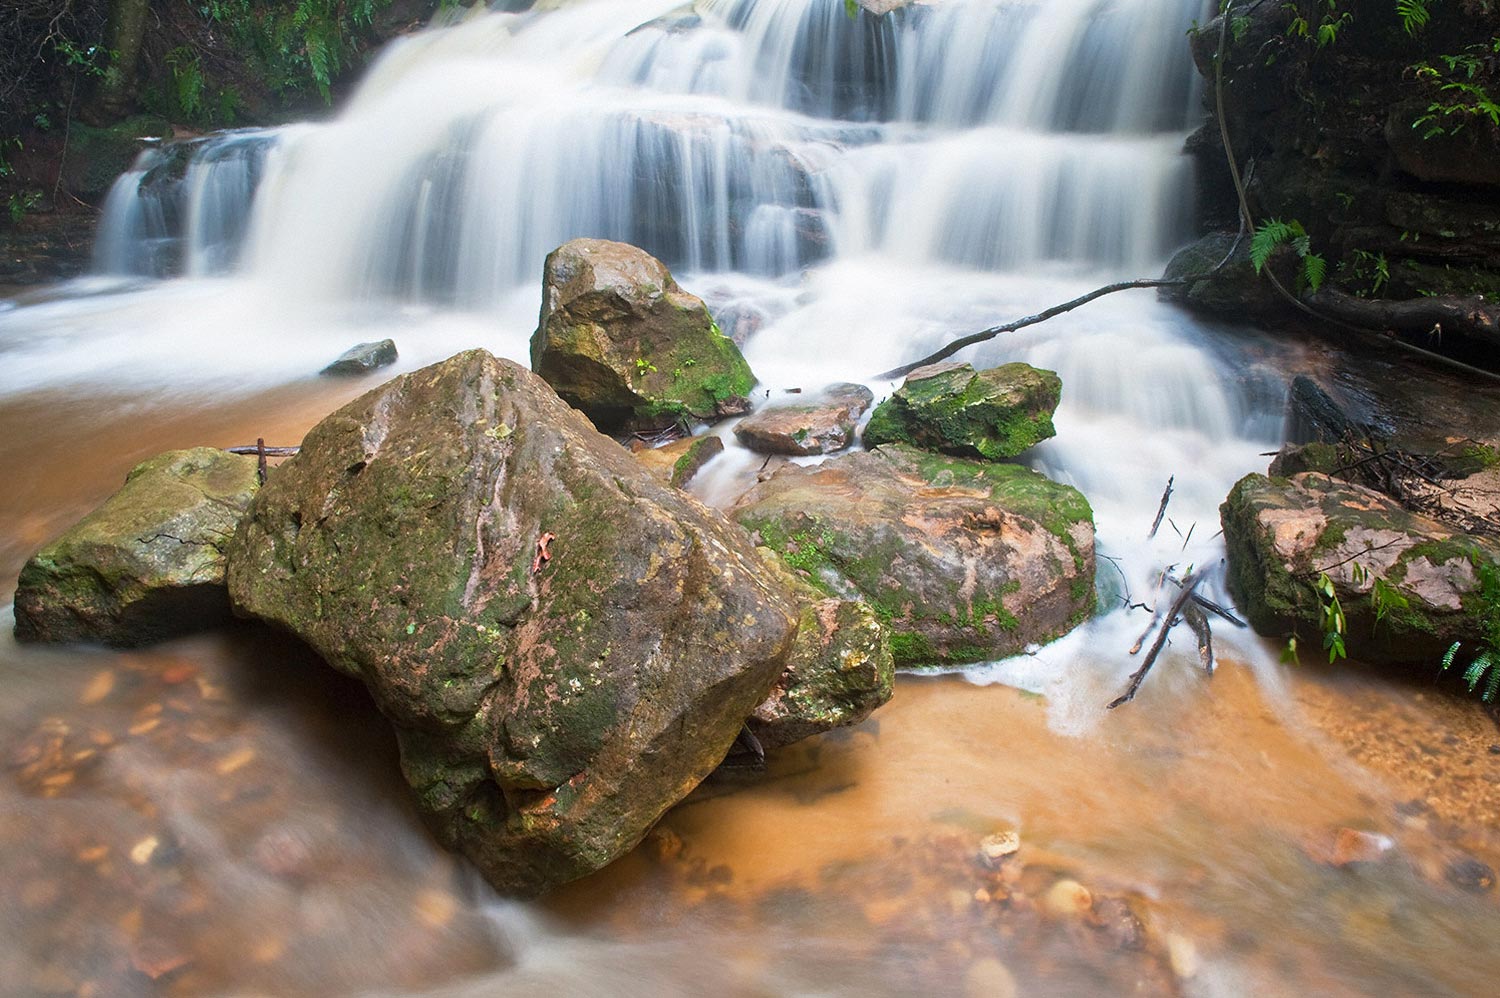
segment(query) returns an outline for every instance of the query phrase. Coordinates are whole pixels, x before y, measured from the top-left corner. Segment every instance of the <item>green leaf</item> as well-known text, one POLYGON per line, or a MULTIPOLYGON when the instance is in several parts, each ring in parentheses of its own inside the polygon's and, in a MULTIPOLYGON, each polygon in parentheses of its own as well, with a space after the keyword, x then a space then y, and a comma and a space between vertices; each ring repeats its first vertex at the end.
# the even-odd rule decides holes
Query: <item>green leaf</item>
POLYGON ((1308 253, 1304 256, 1302 274, 1304 280, 1308 287, 1314 292, 1318 291, 1324 280, 1326 272, 1326 262, 1323 257, 1317 254, 1308 253))
POLYGON ((1253 268, 1257 274, 1261 273, 1273 252, 1277 247, 1290 241, 1295 237, 1295 231, 1290 224, 1277 219, 1270 219, 1263 223, 1253 234, 1250 247, 1250 255, 1253 268))

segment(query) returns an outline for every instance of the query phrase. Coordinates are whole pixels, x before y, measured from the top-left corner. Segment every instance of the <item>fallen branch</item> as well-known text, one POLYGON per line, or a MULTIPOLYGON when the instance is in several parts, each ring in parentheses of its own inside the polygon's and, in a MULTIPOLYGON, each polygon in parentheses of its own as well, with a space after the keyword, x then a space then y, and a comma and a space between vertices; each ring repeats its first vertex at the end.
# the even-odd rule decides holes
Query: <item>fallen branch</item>
POLYGON ((1210 625, 1204 610, 1191 600, 1185 607, 1183 617, 1197 639, 1200 663, 1208 675, 1214 675, 1215 663, 1210 625))
MULTIPOLYGON (((1194 592, 1191 600, 1194 604, 1240 628, 1244 628, 1249 625, 1227 608, 1194 592)), ((1168 581, 1179 587, 1183 584, 1174 578, 1168 577, 1168 581)))
POLYGON ((1165 618, 1156 639, 1140 669, 1133 674, 1126 691, 1107 705, 1107 709, 1112 710, 1133 700, 1147 674, 1154 664, 1166 642, 1169 633, 1182 614, 1183 608, 1188 602, 1202 576, 1191 574, 1181 583, 1182 589, 1165 618))

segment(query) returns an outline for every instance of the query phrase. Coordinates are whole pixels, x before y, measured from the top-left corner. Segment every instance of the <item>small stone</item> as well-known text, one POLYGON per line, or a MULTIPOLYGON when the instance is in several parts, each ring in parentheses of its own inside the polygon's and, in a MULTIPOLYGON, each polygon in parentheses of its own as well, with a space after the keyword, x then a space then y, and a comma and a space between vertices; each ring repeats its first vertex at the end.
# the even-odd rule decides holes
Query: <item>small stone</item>
POLYGON ((1496 876, 1493 868, 1471 857, 1464 857, 1450 862, 1445 869, 1444 874, 1448 882, 1461 889, 1476 893, 1488 892, 1495 886, 1496 876))
POLYGON ((1335 835, 1331 860, 1332 864, 1339 867, 1345 867, 1355 863, 1370 862, 1377 860, 1394 846, 1394 842, 1388 836, 1347 828, 1339 828, 1335 835))
POLYGON ((651 855, 659 862, 669 862, 680 857, 684 849, 684 843, 680 836, 669 828, 659 828, 653 830, 647 837, 646 844, 651 855))
POLYGON ((129 855, 132 862, 137 865, 143 866, 149 863, 161 843, 156 836, 148 836, 135 844, 130 851, 129 855))
POLYGON ((1105 897, 1096 900, 1091 913, 1091 921, 1113 945, 1118 950, 1139 951, 1144 949, 1146 944, 1146 930, 1126 900, 1118 897, 1105 897))
POLYGON ((828 386, 812 398, 799 401, 795 404, 770 406, 753 413, 734 428, 735 435, 747 448, 760 453, 804 456, 829 453, 845 449, 852 443, 858 420, 873 402, 873 394, 863 385, 843 383, 828 386))
POLYGON ((998 868, 1006 858, 1018 852, 1020 845, 1019 833, 1014 830, 1007 830, 985 836, 981 841, 979 847, 979 856, 981 863, 992 869, 998 868))
POLYGON ((109 696, 115 686, 115 674, 113 670, 105 669, 96 674, 85 687, 80 696, 79 700, 82 705, 94 705, 99 703, 109 696))
POLYGON ((1189 980, 1196 976, 1201 966, 1196 946, 1189 938, 1176 933, 1167 933, 1166 944, 1170 966, 1174 974, 1181 980, 1189 980))
POLYGON ((319 373, 323 375, 361 375, 393 363, 399 358, 394 340, 385 339, 377 342, 360 343, 346 351, 319 373))
POLYGON ((1018 993, 1018 987, 1012 974, 1002 962, 993 957, 985 957, 974 961, 967 969, 964 979, 963 991, 965 998, 1014 998, 1018 993))
POLYGON ((450 892, 434 889, 428 889, 419 894, 414 905, 416 915, 423 924, 432 929, 441 929, 450 923, 458 910, 458 902, 450 892))
POLYGON ((1049 913, 1058 917, 1077 917, 1086 913, 1091 909, 1093 899, 1090 891, 1077 881, 1070 879, 1061 879, 1052 885, 1043 899, 1043 907, 1049 913))

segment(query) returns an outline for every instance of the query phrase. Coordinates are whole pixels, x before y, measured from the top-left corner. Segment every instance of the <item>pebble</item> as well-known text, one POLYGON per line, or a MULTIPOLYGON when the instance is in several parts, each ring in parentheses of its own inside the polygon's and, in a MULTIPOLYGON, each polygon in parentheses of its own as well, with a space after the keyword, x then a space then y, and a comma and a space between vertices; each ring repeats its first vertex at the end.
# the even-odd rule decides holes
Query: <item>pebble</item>
POLYGON ((965 974, 963 989, 965 998, 1016 998, 1018 990, 1014 977, 1006 966, 996 958, 986 957, 974 961, 968 968, 965 974))
POLYGON ((1487 892, 1495 887, 1496 877, 1494 869, 1484 863, 1470 857, 1464 857, 1450 862, 1445 869, 1444 874, 1449 883, 1461 889, 1476 893, 1487 892))
POLYGON ((1006 830, 983 837, 979 845, 979 858, 984 865, 992 869, 999 867, 1007 857, 1019 851, 1020 845, 1019 834, 1014 830, 1006 830))
POLYGON ((160 843, 156 836, 148 836, 135 844, 130 851, 129 855, 132 862, 137 865, 143 866, 150 862, 160 843))
POLYGON ((1075 917, 1083 915, 1091 909, 1093 901, 1091 893, 1086 887, 1072 879, 1061 879, 1054 883, 1043 898, 1043 907, 1050 914, 1060 917, 1075 917))
POLYGON ((1198 972, 1200 963, 1196 945, 1188 938, 1176 933, 1167 933, 1166 944, 1169 960, 1173 973, 1181 980, 1192 979, 1198 972))

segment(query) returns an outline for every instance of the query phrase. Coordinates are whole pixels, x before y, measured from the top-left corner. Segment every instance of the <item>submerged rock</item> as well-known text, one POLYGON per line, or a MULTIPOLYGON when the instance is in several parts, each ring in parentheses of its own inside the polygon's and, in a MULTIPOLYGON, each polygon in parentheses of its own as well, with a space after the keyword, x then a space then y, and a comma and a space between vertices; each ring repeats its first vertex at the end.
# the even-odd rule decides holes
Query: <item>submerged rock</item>
POLYGON ((1087 618, 1094 605, 1094 541, 1091 509, 1082 494, 1019 465, 982 463, 933 455, 896 445, 837 457, 813 468, 788 465, 750 491, 731 512, 814 585, 831 595, 863 598, 891 633, 892 652, 898 667, 970 662, 1016 654, 1029 644, 1053 640, 1087 618))
POLYGON ((547 256, 539 327, 531 339, 531 366, 568 404, 580 409, 604 432, 633 427, 667 426, 686 418, 707 420, 748 411, 748 396, 756 380, 735 344, 720 332, 702 301, 679 287, 664 264, 642 250, 624 243, 578 238, 547 256))
POLYGON ((862 601, 831 597, 786 571, 775 553, 762 548, 775 573, 786 576, 786 584, 802 605, 798 631, 786 668, 770 695, 753 712, 746 725, 764 749, 772 749, 838 728, 858 724, 891 699, 894 687, 894 666, 888 634, 871 607, 862 601))
POLYGON ((1246 617, 1261 634, 1281 638, 1294 631, 1315 643, 1322 640, 1323 601, 1316 589, 1320 574, 1327 573, 1346 618, 1345 641, 1349 657, 1370 662, 1423 662, 1433 666, 1455 640, 1475 648, 1493 615, 1500 611, 1500 592, 1487 593, 1480 574, 1500 566, 1500 541, 1454 531, 1370 489, 1312 472, 1285 479, 1253 474, 1239 480, 1220 509, 1229 559, 1229 583, 1246 617))
POLYGON ((958 456, 998 461, 1013 457, 1056 433, 1051 418, 1060 400, 1061 382, 1055 373, 1017 362, 978 372, 968 363, 938 363, 913 371, 895 394, 876 408, 863 434, 866 447, 898 442, 958 456))
POLYGON ((392 339, 388 338, 377 342, 360 343, 346 351, 319 373, 325 375, 360 375, 394 363, 398 358, 396 346, 392 339))
POLYGON ((713 770, 784 668, 796 625, 794 611, 742 531, 677 490, 662 486, 529 371, 479 350, 393 380, 324 419, 256 498, 231 547, 229 583, 236 610, 294 631, 340 671, 361 678, 396 729, 404 774, 438 839, 472 859, 491 883, 507 893, 534 894, 602 867, 633 847, 663 813, 713 770))
POLYGON ((223 622, 231 616, 226 592, 224 548, 258 486, 257 459, 208 448, 166 452, 135 467, 121 490, 28 562, 21 571, 15 600, 16 636, 21 641, 98 642, 118 646, 141 645, 223 622))
POLYGON ((735 436, 749 449, 764 454, 809 455, 829 453, 845 449, 853 442, 855 425, 874 400, 872 393, 862 385, 841 383, 828 386, 812 398, 793 403, 768 406, 743 419, 734 429, 735 436))

